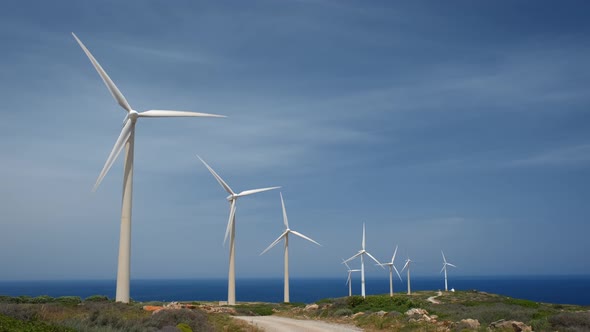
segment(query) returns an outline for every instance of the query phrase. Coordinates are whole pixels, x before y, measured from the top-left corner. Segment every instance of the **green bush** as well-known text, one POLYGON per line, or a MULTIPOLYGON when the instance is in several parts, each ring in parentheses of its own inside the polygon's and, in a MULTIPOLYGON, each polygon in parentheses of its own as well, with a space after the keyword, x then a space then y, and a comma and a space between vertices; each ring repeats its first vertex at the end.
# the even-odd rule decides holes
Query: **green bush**
POLYGON ((556 315, 548 319, 553 329, 557 330, 572 331, 586 331, 590 330, 590 312, 586 311, 587 312, 563 312, 556 315))
POLYGON ((31 299, 31 303, 50 303, 55 301, 55 299, 54 298, 47 295, 42 295, 31 299))
POLYGON ((268 316, 273 314, 273 310, 274 306, 270 304, 251 304, 249 305, 239 305, 235 307, 237 313, 239 314, 251 316, 268 316))
POLYGON ((537 308, 539 307, 539 303, 533 301, 521 299, 507 298, 503 303, 516 305, 528 308, 537 308))
POLYGON ((352 310, 348 309, 337 309, 333 314, 333 316, 340 317, 345 316, 349 316, 353 314, 352 310))
POLYGON ((365 303, 365 299, 361 296, 355 295, 356 296, 351 296, 347 298, 347 305, 350 307, 354 308, 364 303, 365 303))
POLYGON ((83 301, 88 302, 108 302, 109 300, 110 299, 106 296, 102 295, 93 295, 88 297, 83 301))
POLYGON ((56 302, 66 305, 76 305, 81 303, 81 298, 77 296, 63 296, 55 299, 56 302))
POLYGON ((190 326, 185 323, 181 323, 176 326, 176 327, 183 332, 193 332, 193 331, 190 326))
POLYGON ((13 318, 5 316, 0 314, 0 332, 22 331, 39 332, 73 332, 77 331, 66 327, 58 326, 47 324, 43 322, 33 321, 23 321, 13 318))

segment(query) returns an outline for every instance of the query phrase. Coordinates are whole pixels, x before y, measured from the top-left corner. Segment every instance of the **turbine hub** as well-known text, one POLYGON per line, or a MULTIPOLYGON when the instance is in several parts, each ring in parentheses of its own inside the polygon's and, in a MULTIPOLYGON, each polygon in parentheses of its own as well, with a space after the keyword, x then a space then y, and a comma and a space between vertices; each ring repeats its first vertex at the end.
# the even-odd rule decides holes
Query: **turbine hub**
POLYGON ((234 196, 234 195, 230 195, 225 198, 230 202, 231 202, 237 198, 237 197, 234 196))

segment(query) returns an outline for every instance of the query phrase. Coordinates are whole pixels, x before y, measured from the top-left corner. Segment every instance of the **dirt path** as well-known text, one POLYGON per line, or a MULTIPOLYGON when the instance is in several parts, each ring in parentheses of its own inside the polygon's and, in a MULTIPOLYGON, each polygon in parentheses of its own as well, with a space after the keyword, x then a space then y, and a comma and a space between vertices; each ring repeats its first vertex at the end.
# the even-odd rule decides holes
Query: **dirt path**
POLYGON ((442 296, 442 292, 440 291, 439 290, 436 296, 434 296, 428 297, 427 300, 428 301, 434 304, 440 304, 440 301, 434 299, 440 296, 442 296))
POLYGON ((243 320, 267 332, 341 332, 355 332, 362 331, 362 329, 349 325, 336 324, 313 320, 302 320, 273 316, 235 316, 232 318, 243 320))

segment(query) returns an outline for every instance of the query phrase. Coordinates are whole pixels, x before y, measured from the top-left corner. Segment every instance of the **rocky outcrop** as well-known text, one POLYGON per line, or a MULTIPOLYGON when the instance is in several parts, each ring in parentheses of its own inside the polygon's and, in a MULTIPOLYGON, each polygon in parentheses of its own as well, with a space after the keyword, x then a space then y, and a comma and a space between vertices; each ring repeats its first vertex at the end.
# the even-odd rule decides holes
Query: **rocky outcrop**
POLYGON ((503 329, 503 330, 512 328, 514 332, 533 332, 532 327, 525 324, 521 322, 510 320, 508 321, 504 320, 500 320, 498 321, 492 322, 489 326, 490 329, 503 329))
POLYGON ((306 306, 305 309, 307 311, 317 310, 319 308, 318 304, 310 304, 306 306))
POLYGON ((462 319, 461 321, 457 322, 456 327, 456 329, 460 331, 465 329, 470 330, 475 330, 479 329, 480 325, 479 321, 475 319, 462 319))

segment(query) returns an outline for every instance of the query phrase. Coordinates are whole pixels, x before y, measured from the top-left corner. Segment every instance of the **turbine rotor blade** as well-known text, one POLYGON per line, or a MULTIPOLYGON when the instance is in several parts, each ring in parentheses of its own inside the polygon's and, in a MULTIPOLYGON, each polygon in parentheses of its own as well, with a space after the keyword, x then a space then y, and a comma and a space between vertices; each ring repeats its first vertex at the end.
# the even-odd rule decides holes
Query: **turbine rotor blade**
POLYGON ((263 251, 258 255, 262 255, 275 246, 280 242, 280 240, 288 234, 288 231, 285 231, 273 242, 263 251))
POLYGON ((445 256, 442 250, 441 251, 441 255, 442 253, 443 260, 446 265, 447 262, 445 256))
POLYGON ((261 192, 277 189, 282 187, 278 186, 276 187, 272 187, 257 189, 243 191, 236 195, 238 197, 240 197, 255 194, 261 192))
POLYGON ((394 251, 394 254, 393 254, 391 262, 392 264, 393 265, 396 255, 398 247, 396 244, 396 247, 394 251))
POLYGON ((401 282, 402 281, 403 281, 400 274, 397 269, 393 264, 392 266, 398 276, 401 282))
POLYGON ((344 265, 345 263, 345 267, 346 266, 348 270, 350 270, 350 266, 346 263, 344 259, 342 259, 343 263, 344 265))
POLYGON ((351 273, 353 272, 349 271, 348 272, 348 276, 347 281, 345 285, 349 285, 348 284, 351 280, 351 273))
POLYGON ((346 263, 357 257, 363 253, 361 252, 360 252, 356 254, 343 262, 344 263, 346 263))
POLYGON ((226 229, 224 240, 224 246, 226 242, 229 235, 230 235, 231 231, 234 221, 235 217, 236 205, 236 201, 234 200, 232 200, 230 204, 230 213, 228 223, 226 229))
POLYGON ((293 230, 291 230, 291 233, 300 237, 316 244, 320 246, 322 245, 312 239, 300 233, 293 230))
POLYGON ((123 107, 127 112, 131 112, 132 109, 125 98, 108 75, 86 47, 78 38, 72 31, 73 38, 75 38, 79 45, 85 53, 109 90, 111 94, 121 107, 123 107))
POLYGON ((451 266, 456 268, 458 266, 453 265, 455 264, 447 263, 447 265, 451 266))
POLYGON ((224 118, 227 116, 221 115, 211 114, 186 111, 166 110, 149 110, 137 114, 140 117, 209 117, 224 118))
POLYGON ((446 265, 444 263, 443 266, 439 273, 440 274, 441 273, 446 269, 446 265))
POLYGON ((197 154, 198 159, 202 162, 214 177, 221 186, 231 195, 236 195, 233 191, 229 186, 213 169, 198 155, 197 154))
POLYGON ((365 223, 363 223, 363 229, 362 244, 362 248, 364 251, 365 247, 365 223))
POLYGON ((378 260, 372 256, 369 252, 364 252, 379 265, 384 269, 384 268, 378 260))
POLYGON ((96 191, 102 181, 125 145, 134 129, 134 125, 132 120, 128 119, 125 124, 112 150, 107 159, 103 168, 98 177, 94 186, 93 191, 96 191))
POLYGON ((285 225, 287 229, 289 229, 288 220, 285 206, 282 194, 280 191, 281 205, 282 205, 283 219, 284 225, 285 225))
POLYGON ((403 272, 406 268, 406 266, 407 268, 410 262, 409 258, 407 261, 406 259, 406 262, 404 266, 401 271, 403 272))

